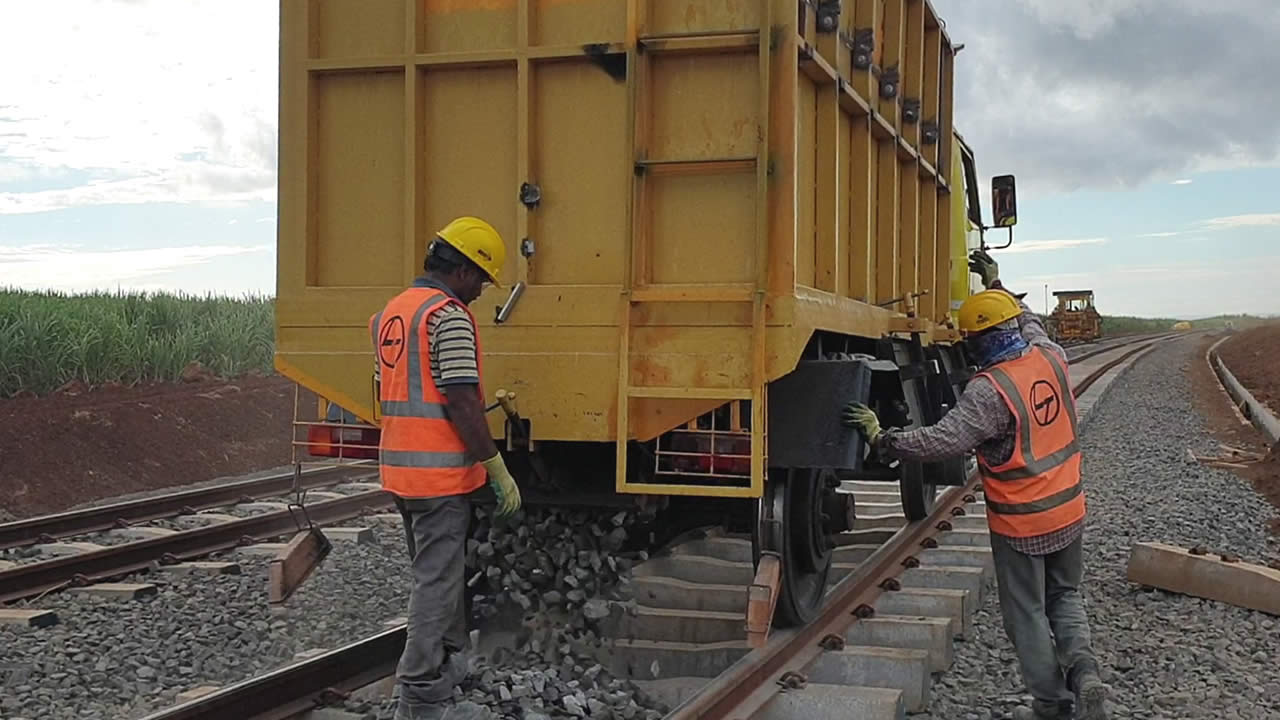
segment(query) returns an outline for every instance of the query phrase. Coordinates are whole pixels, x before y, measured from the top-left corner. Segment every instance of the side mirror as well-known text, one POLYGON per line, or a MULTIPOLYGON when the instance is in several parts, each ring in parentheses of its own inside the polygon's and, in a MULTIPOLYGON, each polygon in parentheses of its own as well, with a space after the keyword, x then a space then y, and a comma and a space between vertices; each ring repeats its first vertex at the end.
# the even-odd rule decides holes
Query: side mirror
POLYGON ((992 196, 994 227, 1011 227, 1016 225, 1017 219, 1015 179, 1013 175, 1001 175, 992 178, 992 196))

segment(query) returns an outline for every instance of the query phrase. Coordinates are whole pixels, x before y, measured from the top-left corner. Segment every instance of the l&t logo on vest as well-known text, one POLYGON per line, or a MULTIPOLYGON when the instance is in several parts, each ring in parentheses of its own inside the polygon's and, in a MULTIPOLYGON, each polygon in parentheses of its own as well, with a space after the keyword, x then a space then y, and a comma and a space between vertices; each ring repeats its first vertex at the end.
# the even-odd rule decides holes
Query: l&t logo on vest
POLYGON ((1033 416, 1038 425, 1047 426, 1056 420, 1061 410, 1061 401, 1057 389, 1049 382, 1042 380, 1037 380, 1032 386, 1029 395, 1033 416))
POLYGON ((401 316, 396 315, 384 324, 381 332, 379 344, 379 356, 383 364, 390 369, 394 369, 403 355, 405 348, 405 324, 401 316))

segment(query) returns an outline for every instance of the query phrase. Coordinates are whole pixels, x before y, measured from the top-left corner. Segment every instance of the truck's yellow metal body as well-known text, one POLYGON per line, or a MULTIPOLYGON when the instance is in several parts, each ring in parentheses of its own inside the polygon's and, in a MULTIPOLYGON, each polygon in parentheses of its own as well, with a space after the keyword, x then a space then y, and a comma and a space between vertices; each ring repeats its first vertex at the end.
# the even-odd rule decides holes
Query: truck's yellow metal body
POLYGON ((955 336, 941 325, 970 286, 965 256, 969 226, 959 149, 952 126, 953 46, 928 0, 845 0, 830 32, 818 10, 830 4, 789 0, 281 0, 279 239, 276 366, 282 373, 369 422, 376 422, 368 319, 418 274, 432 233, 457 215, 478 215, 497 227, 509 246, 502 289, 491 288, 471 306, 480 323, 485 388, 514 390, 535 441, 646 441, 728 402, 750 400, 752 439, 751 487, 629 486, 619 458, 619 489, 752 496, 760 493, 764 466, 765 386, 793 369, 815 331, 870 338, 916 329, 937 340, 955 336), (506 323, 495 324, 495 312, 517 282, 525 286, 506 323))

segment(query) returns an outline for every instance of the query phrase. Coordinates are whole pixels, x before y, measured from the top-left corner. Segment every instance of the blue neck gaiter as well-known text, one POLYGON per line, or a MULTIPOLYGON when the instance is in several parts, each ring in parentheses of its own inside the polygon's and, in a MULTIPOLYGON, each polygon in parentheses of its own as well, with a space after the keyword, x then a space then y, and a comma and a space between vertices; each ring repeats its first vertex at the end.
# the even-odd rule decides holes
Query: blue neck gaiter
POLYGON ((966 340, 966 346, 975 363, 981 368, 988 367, 1016 356, 1028 347, 1028 343, 1017 330, 1009 330, 988 333, 966 340))

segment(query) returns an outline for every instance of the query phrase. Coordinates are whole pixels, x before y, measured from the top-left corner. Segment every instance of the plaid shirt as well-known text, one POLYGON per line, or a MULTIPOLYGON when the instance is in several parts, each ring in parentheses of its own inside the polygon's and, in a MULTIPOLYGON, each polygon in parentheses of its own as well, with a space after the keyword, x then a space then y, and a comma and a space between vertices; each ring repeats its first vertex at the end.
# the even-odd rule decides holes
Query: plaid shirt
MULTIPOLYGON (((886 429, 877 441, 877 449, 886 455, 917 460, 934 461, 957 457, 975 449, 988 465, 998 465, 1008 461, 1014 451, 1016 427, 1015 418, 990 380, 984 377, 975 377, 969 382, 954 407, 937 424, 912 430, 886 429)), ((1056 552, 1068 546, 1081 536, 1084 524, 1083 520, 1045 535, 1025 538, 1007 538, 1014 548, 1026 554, 1041 555, 1056 552)), ((1024 312, 1019 317, 1019 330, 1031 346, 1038 346, 1055 353, 1066 362, 1066 352, 1048 337, 1041 321, 1024 302, 1018 301, 1024 312)))

